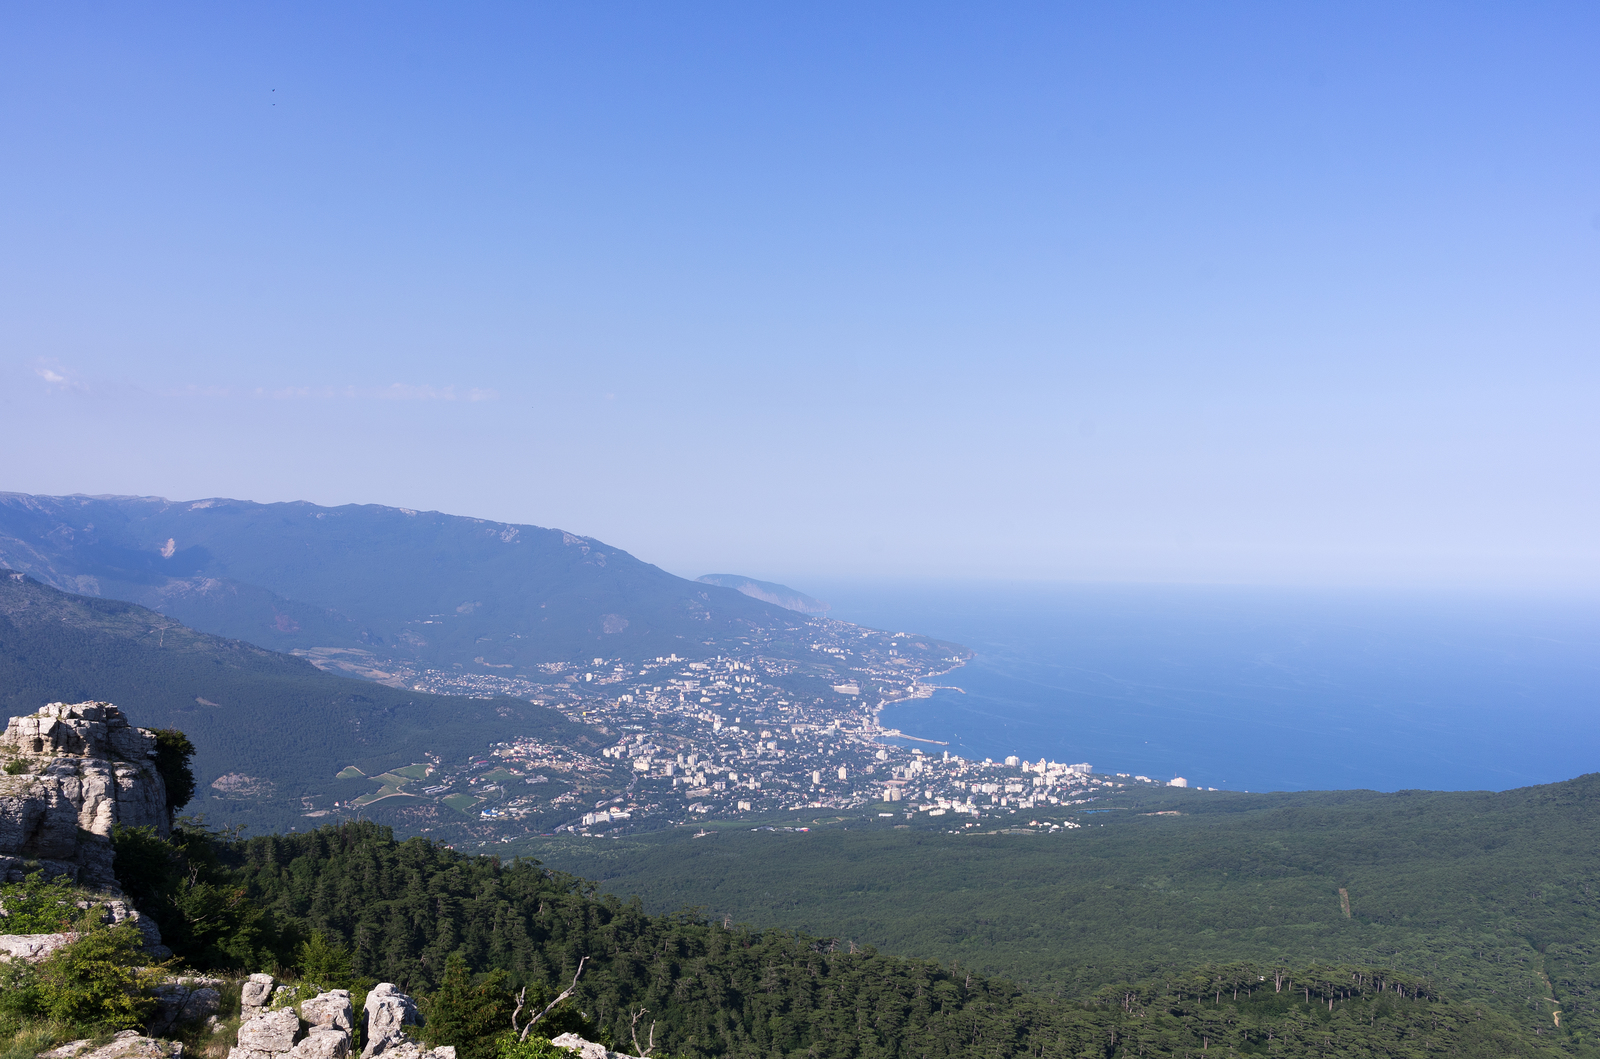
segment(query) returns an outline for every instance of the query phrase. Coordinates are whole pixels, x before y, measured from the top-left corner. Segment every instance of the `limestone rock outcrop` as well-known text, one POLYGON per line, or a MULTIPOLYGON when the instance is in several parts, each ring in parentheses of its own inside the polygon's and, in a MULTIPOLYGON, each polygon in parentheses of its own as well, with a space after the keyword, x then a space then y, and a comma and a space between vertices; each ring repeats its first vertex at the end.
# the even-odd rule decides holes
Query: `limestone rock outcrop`
MULTIPOLYGON (((326 990, 294 1007, 266 1008, 276 993, 271 975, 253 974, 244 985, 242 1010, 245 1018, 238 1031, 237 1042, 227 1059, 349 1059, 356 1018, 348 990, 326 990)), ((456 1059, 454 1047, 426 1049, 404 1035, 403 1026, 421 1024, 414 1000, 389 983, 381 983, 371 991, 364 1011, 367 1045, 365 1055, 382 1055, 387 1059, 456 1059)))
POLYGON ((111 832, 114 825, 154 827, 163 837, 169 833, 164 782, 154 764, 156 744, 153 733, 133 727, 113 704, 99 702, 49 704, 31 716, 11 718, 0 743, 0 878, 19 882, 28 871, 43 869, 47 875, 67 875, 80 884, 114 892, 119 890, 112 868, 111 832))
POLYGON ((354 1030, 353 1009, 349 991, 341 988, 327 991, 301 1003, 301 1017, 314 1028, 338 1029, 350 1034, 354 1030))
POLYGON ((76 935, 69 933, 53 933, 49 934, 17 935, 0 935, 0 962, 8 962, 16 960, 32 963, 41 961, 57 950, 76 940, 76 935))
POLYGON ((300 1028, 299 1016, 291 1006, 256 1015, 242 1022, 237 1032, 237 1045, 230 1053, 230 1059, 253 1059, 257 1056, 268 1056, 278 1053, 287 1053, 294 1047, 300 1028))
POLYGON ((560 1035, 550 1041, 554 1046, 573 1050, 583 1059, 639 1059, 624 1053, 616 1052, 606 1048, 603 1044, 588 1041, 571 1032, 560 1035))
POLYGON ((111 1042, 95 1049, 90 1040, 80 1040, 40 1054, 40 1059, 179 1059, 182 1054, 182 1043, 163 1041, 144 1036, 133 1030, 118 1032, 111 1042))
POLYGON ((414 1001, 391 983, 380 983, 369 992, 365 1005, 365 1046, 362 1052, 362 1059, 369 1059, 386 1053, 406 1040, 403 1028, 407 1025, 420 1025, 422 1021, 414 1001))

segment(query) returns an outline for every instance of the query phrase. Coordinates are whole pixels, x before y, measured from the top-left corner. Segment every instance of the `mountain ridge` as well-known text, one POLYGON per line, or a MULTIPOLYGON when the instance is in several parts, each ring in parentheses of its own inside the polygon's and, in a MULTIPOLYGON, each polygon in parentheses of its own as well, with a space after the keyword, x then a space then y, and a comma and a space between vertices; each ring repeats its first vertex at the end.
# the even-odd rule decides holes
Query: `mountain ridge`
POLYGON ((434 666, 525 666, 597 656, 633 659, 673 653, 688 657, 715 655, 719 644, 742 638, 803 636, 804 617, 728 588, 688 581, 593 538, 556 529, 378 505, 326 507, 303 501, 266 504, 223 498, 182 501, 145 497, 0 493, 0 563, 63 591, 130 600, 205 631, 279 650, 351 647, 434 666))

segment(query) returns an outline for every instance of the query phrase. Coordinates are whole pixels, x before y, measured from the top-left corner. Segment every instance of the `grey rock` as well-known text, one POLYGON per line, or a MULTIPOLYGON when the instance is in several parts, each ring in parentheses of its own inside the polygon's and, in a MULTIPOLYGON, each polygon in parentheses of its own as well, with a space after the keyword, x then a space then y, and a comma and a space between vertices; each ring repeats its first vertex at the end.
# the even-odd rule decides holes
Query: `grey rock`
POLYGON ((182 1043, 157 1040, 141 1035, 135 1031, 124 1031, 117 1034, 110 1043, 92 1051, 76 1053, 76 1059, 180 1059, 182 1052, 182 1043))
POLYGON ((454 1046, 440 1046, 430 1050, 409 1039, 405 1039, 384 1052, 385 1059, 456 1059, 456 1051, 454 1046))
POLYGON ((576 1034, 568 1032, 555 1038, 550 1042, 555 1046, 574 1050, 584 1059, 640 1059, 627 1054, 609 1050, 602 1044, 585 1040, 576 1034))
POLYGON ((156 985, 151 991, 157 1003, 156 1010, 146 1028, 151 1032, 164 1035, 182 1023, 197 1021, 214 1016, 220 1007, 222 980, 210 978, 181 978, 156 985))
POLYGON ((74 935, 63 933, 55 934, 23 935, 0 935, 0 961, 21 960, 25 962, 37 962, 74 940, 74 935))
POLYGON ((250 1051, 272 1053, 287 1052, 293 1047, 300 1023, 297 1013, 291 1008, 283 1008, 253 1016, 242 1023, 237 1034, 238 1048, 250 1051))
POLYGON ((81 1053, 90 1049, 92 1041, 88 1039, 81 1039, 63 1045, 51 1050, 39 1053, 38 1059, 73 1059, 81 1053))
POLYGON ((556 1046, 575 1050, 584 1059, 608 1059, 612 1053, 602 1044, 587 1041, 574 1033, 569 1032, 552 1039, 551 1043, 556 1046))
POLYGON ((266 974, 251 974, 242 987, 241 996, 241 1005, 245 1010, 264 1008, 270 999, 274 984, 273 976, 266 974))
POLYGON ((164 784, 154 765, 155 735, 133 727, 116 707, 108 703, 86 702, 77 704, 51 703, 32 716, 12 718, 0 740, 0 758, 21 762, 25 770, 18 774, 0 773, 0 868, 8 879, 33 860, 50 875, 63 874, 82 884, 120 893, 112 868, 111 832, 116 824, 153 827, 164 838, 170 833, 164 784))
POLYGON ((406 1041, 403 1029, 406 1025, 422 1025, 422 1020, 412 998, 402 992, 392 983, 380 983, 369 992, 364 1008, 366 1044, 362 1053, 362 1059, 367 1059, 390 1052, 406 1041))
POLYGON ((326 1027, 316 1027, 288 1053, 292 1059, 344 1059, 350 1052, 351 1038, 350 1033, 342 1029, 326 1027))
POLYGON ((354 1028, 354 1017, 349 990, 337 989, 324 992, 302 1003, 300 1011, 302 1018, 314 1027, 336 1028, 350 1034, 354 1028))

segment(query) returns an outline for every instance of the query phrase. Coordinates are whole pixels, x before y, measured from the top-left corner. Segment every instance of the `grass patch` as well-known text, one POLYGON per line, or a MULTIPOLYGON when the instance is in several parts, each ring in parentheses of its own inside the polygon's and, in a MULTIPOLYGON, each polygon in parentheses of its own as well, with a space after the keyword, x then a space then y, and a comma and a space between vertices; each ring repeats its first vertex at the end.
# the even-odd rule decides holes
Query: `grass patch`
POLYGON ((415 780, 425 779, 428 774, 429 766, 424 763, 418 763, 391 770, 389 774, 415 780))
POLYGON ((109 1042, 114 1031, 107 1027, 85 1026, 52 1020, 25 1023, 8 1037, 0 1037, 0 1059, 34 1059, 39 1053, 76 1040, 88 1039, 93 1042, 86 1052, 109 1042))
POLYGON ((482 800, 470 794, 458 793, 443 798, 442 803, 462 813, 467 813, 482 800))
POLYGON ((336 779, 344 780, 361 778, 365 777, 365 773, 354 765, 349 765, 336 774, 336 779))

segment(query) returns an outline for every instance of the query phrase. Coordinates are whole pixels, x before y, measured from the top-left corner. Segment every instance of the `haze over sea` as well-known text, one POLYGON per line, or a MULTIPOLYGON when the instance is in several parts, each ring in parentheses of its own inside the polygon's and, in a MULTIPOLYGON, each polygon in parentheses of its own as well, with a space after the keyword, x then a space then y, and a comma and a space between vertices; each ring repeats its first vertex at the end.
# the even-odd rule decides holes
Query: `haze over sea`
POLYGON ((1504 789, 1565 779, 1600 768, 1600 605, 1591 600, 1436 593, 1395 593, 1183 586, 879 586, 809 585, 833 606, 832 616, 881 628, 912 631, 965 643, 977 656, 942 681, 962 688, 883 710, 881 722, 918 738, 948 741, 950 751, 964 756, 1089 761, 1098 771, 1187 778, 1192 785, 1251 791, 1349 788, 1504 789))

